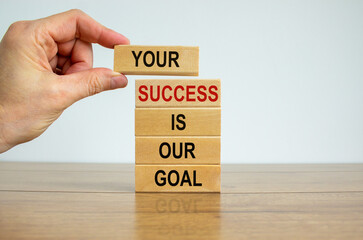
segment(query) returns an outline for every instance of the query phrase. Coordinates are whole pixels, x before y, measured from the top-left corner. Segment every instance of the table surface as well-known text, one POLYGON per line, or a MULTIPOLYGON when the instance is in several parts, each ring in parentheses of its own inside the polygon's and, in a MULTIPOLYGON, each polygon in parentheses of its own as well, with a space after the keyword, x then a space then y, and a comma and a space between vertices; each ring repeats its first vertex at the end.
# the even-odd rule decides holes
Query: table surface
POLYGON ((0 240, 23 239, 200 239, 349 239, 363 239, 363 164, 271 165, 222 165, 222 194, 200 193, 134 193, 134 165, 116 164, 41 163, 0 162, 0 240))

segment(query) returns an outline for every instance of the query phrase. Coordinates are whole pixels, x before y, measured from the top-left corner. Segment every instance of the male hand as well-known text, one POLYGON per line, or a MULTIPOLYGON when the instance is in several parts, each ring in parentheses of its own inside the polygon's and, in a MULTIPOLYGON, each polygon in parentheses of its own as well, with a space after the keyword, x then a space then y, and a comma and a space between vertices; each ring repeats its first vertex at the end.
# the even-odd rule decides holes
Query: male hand
POLYGON ((110 49, 119 44, 129 44, 129 39, 101 25, 80 10, 72 10, 42 19, 31 21, 23 21, 12 24, 0 43, 0 154, 18 144, 32 140, 42 134, 60 115, 64 110, 78 100, 106 90, 121 88, 127 86, 127 78, 121 74, 105 68, 92 68, 93 62, 92 43, 97 43, 110 49))

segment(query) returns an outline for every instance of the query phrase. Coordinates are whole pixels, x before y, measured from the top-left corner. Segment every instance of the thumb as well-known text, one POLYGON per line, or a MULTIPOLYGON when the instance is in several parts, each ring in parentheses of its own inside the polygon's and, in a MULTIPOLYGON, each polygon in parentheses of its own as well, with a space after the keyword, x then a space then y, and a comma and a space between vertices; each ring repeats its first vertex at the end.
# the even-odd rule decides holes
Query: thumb
POLYGON ((77 101, 83 98, 94 95, 103 91, 109 90, 126 87, 128 81, 126 77, 122 74, 117 72, 113 72, 112 70, 104 68, 94 68, 92 69, 78 72, 67 75, 62 76, 62 84, 67 90, 69 92, 72 103, 77 101))

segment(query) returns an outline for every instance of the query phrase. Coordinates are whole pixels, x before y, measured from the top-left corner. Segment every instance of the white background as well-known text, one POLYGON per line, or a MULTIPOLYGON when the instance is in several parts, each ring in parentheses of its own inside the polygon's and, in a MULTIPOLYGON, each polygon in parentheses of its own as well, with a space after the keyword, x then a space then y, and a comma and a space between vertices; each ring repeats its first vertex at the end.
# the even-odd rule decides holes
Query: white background
MULTIPOLYGON (((156 45, 185 45, 200 46, 200 78, 222 78, 222 163, 320 163, 363 162, 363 1, 316 1, 184 1, 89 1, 33 1, 0 1, 0 36, 4 34, 11 23, 18 20, 36 19, 74 8, 81 9, 103 24, 127 36, 133 44, 156 45)), ((95 162, 134 162, 134 80, 144 76, 129 76, 129 86, 124 89, 102 93, 74 104, 41 136, 31 142, 20 145, 1 155, 0 160, 28 161, 95 162)), ((113 68, 113 51, 94 45, 95 66, 113 68)))

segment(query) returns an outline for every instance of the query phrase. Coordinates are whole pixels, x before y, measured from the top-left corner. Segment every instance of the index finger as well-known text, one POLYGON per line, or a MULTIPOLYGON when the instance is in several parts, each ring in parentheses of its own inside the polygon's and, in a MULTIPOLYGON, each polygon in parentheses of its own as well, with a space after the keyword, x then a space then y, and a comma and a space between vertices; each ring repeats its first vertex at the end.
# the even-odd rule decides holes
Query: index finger
POLYGON ((44 23, 46 29, 52 38, 57 42, 66 42, 76 38, 78 38, 84 41, 92 43, 97 43, 103 46, 108 48, 112 48, 116 45, 129 44, 129 40, 125 36, 110 29, 102 25, 86 14, 80 10, 75 9, 45 18, 46 21, 44 23))

